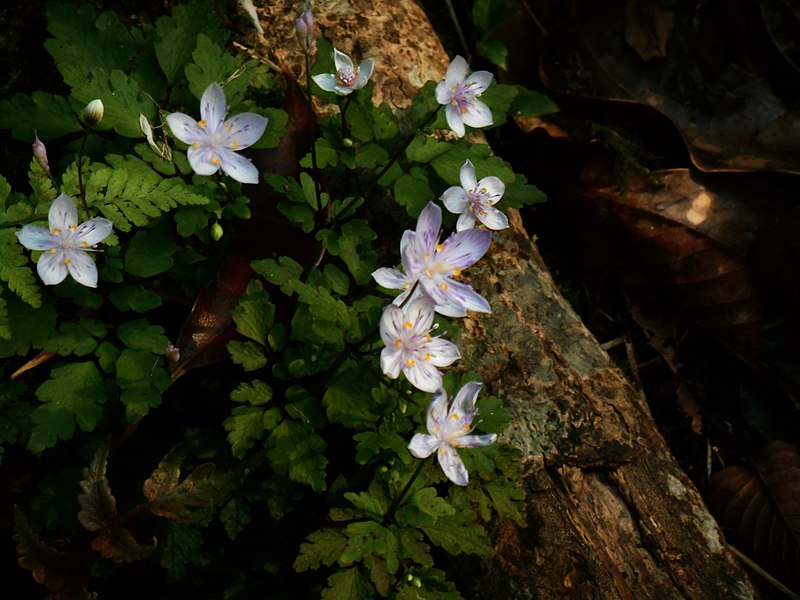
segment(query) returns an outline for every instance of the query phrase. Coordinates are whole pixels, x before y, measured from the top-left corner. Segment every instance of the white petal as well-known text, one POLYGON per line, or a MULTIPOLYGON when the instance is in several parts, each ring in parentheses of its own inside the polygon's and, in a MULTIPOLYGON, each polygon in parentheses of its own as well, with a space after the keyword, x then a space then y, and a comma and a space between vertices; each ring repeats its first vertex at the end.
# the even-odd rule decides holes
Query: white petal
POLYGON ((223 148, 218 148, 218 154, 220 161, 220 166, 225 173, 234 179, 242 183, 256 184, 259 183, 259 174, 257 169, 250 160, 230 150, 223 148))
POLYGON ((441 430, 446 419, 448 399, 446 391, 442 388, 435 392, 432 400, 427 410, 426 419, 427 430, 434 433, 437 429, 441 430))
POLYGON ((334 93, 341 96, 346 96, 350 94, 354 91, 354 87, 343 86, 337 84, 334 88, 334 93))
POLYGON ((406 335, 404 324, 406 319, 402 309, 393 305, 389 305, 384 309, 380 321, 379 328, 381 339, 386 347, 394 346, 396 340, 404 338, 406 335))
POLYGON ((439 338, 434 338, 425 345, 424 349, 430 356, 430 363, 437 367, 445 367, 451 364, 461 356, 456 345, 452 342, 439 338))
POLYGON ((60 251, 54 254, 49 252, 43 253, 40 257, 37 264, 37 272, 45 285, 54 285, 59 283, 65 279, 68 273, 67 267, 64 261, 64 253, 60 251))
POLYGON ((442 376, 440 371, 434 366, 428 362, 420 359, 410 366, 407 363, 401 367, 408 381, 415 387, 423 391, 432 393, 438 390, 442 385, 442 376))
POLYGON ((456 224, 456 231, 459 232, 470 229, 474 228, 475 223, 476 219, 475 215, 473 211, 464 211, 460 216, 456 224))
POLYGON ((457 214, 464 213, 468 208, 470 203, 466 192, 462 187, 456 186, 452 186, 445 191, 440 198, 447 209, 451 212, 457 214))
POLYGON ((453 98, 452 87, 448 87, 446 81, 443 80, 438 83, 436 87, 435 93, 436 99, 438 103, 443 105, 447 105, 451 102, 453 98))
POLYGON ((359 71, 366 81, 370 78, 373 72, 374 68, 374 58, 366 58, 359 66, 359 71))
POLYGON ((477 186, 477 181, 474 167, 470 161, 466 160, 460 171, 460 182, 462 187, 468 192, 475 189, 477 186))
POLYGON ((505 189, 505 184, 497 176, 491 176, 481 179, 476 186, 479 190, 485 190, 485 192, 489 198, 489 204, 492 205, 499 201, 503 196, 505 189))
POLYGON ((466 78, 468 67, 466 60, 457 54, 454 58, 447 69, 444 82, 450 89, 464 82, 466 78))
POLYGON ((335 67, 337 71, 344 69, 353 69, 353 63, 349 56, 335 48, 334 49, 334 59, 335 67))
POLYGON ((207 136, 206 132, 201 128, 194 119, 185 114, 176 112, 167 116, 166 121, 173 135, 179 140, 189 145, 195 142, 205 143, 207 136))
POLYGON ((75 237, 78 244, 85 242, 88 247, 91 247, 98 243, 103 241, 111 232, 113 227, 112 222, 106 219, 97 217, 99 218, 93 218, 81 224, 76 231, 75 237))
POLYGON ((267 118, 254 113, 241 113, 227 120, 223 126, 225 132, 227 132, 223 140, 223 145, 232 150, 241 150, 250 146, 259 140, 263 134, 268 122, 267 118), (232 147, 235 142, 236 147, 232 147))
POLYGON ((465 135, 464 119, 461 111, 455 106, 451 104, 447 104, 445 111, 446 119, 449 127, 456 135, 459 139, 465 135))
POLYGON ((430 331, 434 317, 434 306, 428 297, 420 297, 406 305, 404 312, 404 321, 411 322, 411 328, 408 334, 426 335, 430 331))
POLYGON ((486 104, 478 100, 472 100, 467 106, 467 111, 462 115, 463 123, 472 127, 479 128, 489 126, 493 124, 492 113, 486 104))
POLYGON ((467 309, 462 306, 457 304, 436 304, 436 312, 441 315, 454 318, 458 318, 465 317, 467 313, 467 309))
POLYGON ((337 77, 333 74, 326 73, 312 76, 312 78, 317 85, 322 89, 329 92, 333 92, 337 86, 337 77))
POLYGON ((482 213, 477 215, 481 222, 490 229, 495 230, 499 230, 507 228, 509 224, 506 215, 496 208, 492 206, 487 206, 482 209, 482 213))
POLYGON ((437 448, 439 444, 439 439, 432 435, 416 433, 413 437, 408 447, 409 450, 415 457, 424 459, 431 455, 437 448))
POLYGON ((493 74, 487 71, 478 71, 473 73, 466 79, 465 83, 470 85, 469 89, 477 96, 480 96, 488 87, 493 79, 493 74))
POLYGON ((98 274, 96 266, 94 262, 90 257, 88 253, 78 250, 71 249, 65 251, 65 257, 70 260, 66 265, 69 272, 76 281, 81 284, 88 287, 95 288, 97 285, 98 274))
MULTIPOLYGON (((464 309, 476 312, 491 313, 491 308, 486 299, 472 289, 469 285, 454 281, 452 281, 447 291, 450 301, 446 304, 454 304, 463 307, 464 309)), ((440 311, 437 306, 437 311, 441 314, 447 314, 440 311)))
POLYGON ((445 475, 455 484, 461 486, 466 486, 469 480, 468 473, 462 461, 454 448, 448 445, 443 445, 439 447, 437 455, 438 461, 445 475))
POLYGON ((216 83, 212 83, 206 89, 202 95, 200 109, 201 118, 206 122, 205 128, 210 134, 216 131, 221 127, 227 113, 225 95, 220 85, 216 83))
POLYGON ((457 438, 457 443, 459 447, 470 448, 480 447, 492 444, 496 441, 497 434, 490 434, 486 435, 467 435, 457 438))
POLYGON ((408 277, 398 270, 391 268, 382 267, 374 271, 371 275, 377 284, 385 288, 392 289, 403 289, 409 282, 408 277))
POLYGON ((211 175, 219 171, 220 165, 213 162, 216 155, 211 148, 207 146, 203 146, 196 148, 190 146, 187 151, 187 157, 194 172, 200 175, 211 175))
POLYGON ((417 246, 421 251, 432 254, 438 241, 440 232, 442 216, 441 215, 441 208, 433 202, 429 202, 419 215, 416 227, 416 236, 417 246))
POLYGON ((31 225, 26 225, 20 231, 16 233, 20 243, 25 247, 31 250, 48 250, 51 248, 59 246, 59 239, 49 231, 42 227, 31 225))
POLYGON ((51 232, 57 229, 63 232, 67 232, 70 226, 76 226, 78 223, 78 218, 76 206, 72 200, 68 195, 62 193, 58 196, 49 209, 48 219, 51 232))
POLYGON ((382 372, 391 378, 396 379, 399 375, 403 362, 403 353, 397 349, 393 346, 386 346, 381 353, 380 360, 382 372))
POLYGON ((476 401, 477 396, 481 389, 483 384, 479 382, 468 382, 462 386, 454 398, 450 412, 450 414, 456 413, 460 415, 469 414, 474 414, 476 401))

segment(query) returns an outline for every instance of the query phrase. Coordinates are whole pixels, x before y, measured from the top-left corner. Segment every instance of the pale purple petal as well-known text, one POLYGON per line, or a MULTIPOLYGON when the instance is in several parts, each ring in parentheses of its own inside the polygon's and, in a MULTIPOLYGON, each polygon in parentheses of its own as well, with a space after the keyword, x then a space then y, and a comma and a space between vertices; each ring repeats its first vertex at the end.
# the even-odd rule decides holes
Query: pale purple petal
POLYGON ((113 226, 110 220, 99 218, 93 218, 81 224, 77 229, 75 235, 75 240, 77 244, 86 245, 83 247, 91 247, 102 241, 111 234, 113 226))
POLYGON ((452 342, 437 337, 430 340, 425 346, 425 350, 428 354, 430 358, 430 363, 437 367, 444 367, 450 365, 461 356, 456 345, 452 342))
POLYGON ((407 304, 404 312, 405 316, 404 320, 411 323, 411 331, 418 334, 426 334, 430 331, 434 317, 434 309, 433 304, 427 297, 422 297, 407 304))
POLYGON ((432 254, 439 239, 442 218, 440 206, 430 201, 419 215, 416 228, 417 245, 422 251, 432 254))
POLYGON ((469 89, 476 96, 480 96, 489 86, 493 79, 493 74, 487 71, 478 71, 473 73, 468 77, 467 77, 464 83, 469 85, 469 89))
POLYGON ((372 276, 377 284, 385 288, 392 289, 404 289, 409 283, 409 278, 401 272, 392 268, 383 267, 373 271, 372 276))
POLYGON ((206 132, 198 126, 197 122, 186 114, 175 112, 167 116, 166 121, 173 135, 179 140, 189 145, 201 140, 204 140, 207 136, 206 132))
POLYGON ((479 382, 468 382, 461 387, 454 399, 451 407, 450 414, 456 413, 460 415, 468 414, 474 416, 476 400, 477 396, 481 389, 483 384, 479 382))
POLYGON ((455 484, 461 486, 466 486, 468 482, 468 473, 462 461, 454 448, 449 445, 443 445, 439 447, 437 454, 438 461, 445 475, 455 484))
POLYGON ((387 345, 381 352, 380 360, 382 372, 394 380, 398 377, 403 365, 403 353, 393 345, 387 345))
POLYGON ((470 202, 466 192, 462 187, 456 186, 452 186, 445 191, 440 198, 447 209, 451 212, 457 214, 463 213, 468 209, 470 202))
POLYGON ((464 317, 468 314, 466 310, 463 306, 456 304, 436 304, 436 312, 441 315, 454 318, 459 318, 464 317))
POLYGON ((465 81, 468 69, 468 65, 465 59, 459 55, 458 55, 453 58, 446 72, 444 82, 449 90, 465 81))
POLYGON ((442 376, 440 371, 428 361, 420 360, 411 365, 407 364, 402 367, 403 372, 410 383, 415 387, 423 391, 432 393, 442 387, 442 376))
POLYGON ((446 289, 442 289, 441 284, 437 284, 435 279, 428 278, 419 280, 426 294, 436 303, 436 312, 448 316, 464 316, 467 310, 478 312, 490 313, 491 309, 487 301, 472 289, 469 285, 458 282, 448 278, 444 280, 447 285, 446 289))
POLYGON ((16 234, 21 244, 25 247, 31 250, 48 250, 59 245, 59 239, 49 231, 42 227, 31 225, 26 225, 16 234))
POLYGON ((202 146, 198 148, 190 146, 187 151, 187 157, 194 172, 200 175, 211 175, 219 171, 220 165, 212 161, 215 158, 219 159, 213 149, 207 146, 202 146))
POLYGON ((456 231, 459 232, 473 228, 475 224, 476 218, 474 212, 469 210, 462 212, 457 221, 456 226, 456 231))
POLYGON ((250 146, 259 140, 263 134, 268 122, 267 118, 254 113, 241 113, 227 120, 223 126, 223 130, 227 132, 221 142, 223 146, 232 150, 241 150, 250 146))
POLYGON ((338 85, 337 78, 335 74, 326 73, 312 76, 312 78, 317 85, 322 89, 329 92, 334 92, 338 85))
POLYGON ((76 206, 70 197, 62 192, 52 204, 49 210, 48 219, 51 232, 59 231, 66 232, 70 227, 78 225, 78 218, 76 206))
POLYGON ((337 84, 333 91, 339 95, 346 96, 350 94, 354 91, 354 87, 343 86, 337 84))
POLYGON ((225 173, 234 179, 242 183, 257 184, 259 181, 259 174, 257 169, 250 160, 232 151, 225 148, 218 148, 218 156, 220 160, 220 166, 225 173))
POLYGON ((449 104, 452 100, 453 96, 452 91, 452 86, 448 88, 446 81, 442 80, 437 84, 435 92, 436 99, 439 104, 445 105, 449 104))
POLYGON ((401 262, 404 269, 408 276, 409 281, 415 278, 418 273, 424 268, 424 264, 422 260, 422 255, 426 250, 424 249, 418 250, 417 236, 416 232, 409 230, 405 230, 401 238, 400 246, 401 262))
POLYGON ((508 227, 509 224, 506 215, 496 208, 492 206, 486 206, 477 215, 479 220, 490 229, 495 230, 500 230, 508 227))
POLYGON ((374 58, 367 58, 359 65, 359 69, 361 76, 365 79, 365 83, 371 76, 373 72, 374 68, 374 58))
POLYGON ((473 99, 467 107, 467 111, 461 115, 465 124, 475 128, 479 128, 489 126, 493 124, 492 114, 488 106, 479 100, 473 99))
POLYGON ((475 263, 485 254, 491 241, 491 233, 484 230, 471 229, 453 234, 444 242, 444 248, 439 252, 440 260, 452 268, 463 270, 475 263))
POLYGON ((460 169, 460 182, 465 191, 470 192, 477 187, 477 181, 474 167, 470 161, 467 159, 460 169))
POLYGON ((221 87, 217 83, 213 83, 206 88, 202 96, 200 108, 201 117, 205 123, 205 128, 210 134, 216 131, 221 127, 227 113, 225 96, 221 87))
POLYGON ((438 438, 432 435, 416 433, 413 437, 408 447, 409 450, 415 457, 423 459, 431 455, 437 448, 439 444, 438 438))
POLYGON ((88 253, 74 249, 67 249, 64 254, 66 266, 71 276, 79 283, 85 286, 95 288, 97 285, 98 274, 96 266, 94 262, 90 257, 88 253))
POLYGON ((353 63, 349 56, 335 48, 334 49, 334 59, 335 67, 337 71, 344 69, 353 69, 353 63))
POLYGON ((426 425, 429 432, 437 435, 440 433, 447 416, 447 408, 448 398, 445 390, 442 388, 435 392, 432 400, 427 410, 426 421, 426 425))
POLYGON ((63 281, 66 277, 68 273, 67 265, 64 261, 64 256, 63 252, 59 251, 55 253, 46 252, 41 255, 37 263, 37 272, 45 285, 54 285, 63 281))
POLYGON ((445 111, 446 119, 449 127, 456 135, 459 139, 465 135, 464 118, 459 108, 451 104, 447 104, 445 111))
POLYGON ((497 435, 495 434, 489 434, 487 435, 465 435, 458 438, 452 444, 465 448, 471 448, 480 447, 492 444, 496 441, 497 435))

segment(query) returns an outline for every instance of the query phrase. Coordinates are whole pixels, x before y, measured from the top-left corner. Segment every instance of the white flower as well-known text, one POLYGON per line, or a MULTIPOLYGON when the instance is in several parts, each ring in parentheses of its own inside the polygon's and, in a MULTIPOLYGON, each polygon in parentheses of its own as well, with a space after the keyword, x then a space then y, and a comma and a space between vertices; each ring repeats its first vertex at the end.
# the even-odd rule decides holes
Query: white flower
POLYGON ((420 298, 410 303, 405 311, 399 307, 391 305, 384 309, 380 323, 380 335, 386 347, 381 352, 381 366, 384 373, 393 379, 397 378, 402 370, 410 383, 419 389, 433 393, 442 386, 442 376, 437 367, 448 366, 461 357, 456 345, 439 337, 431 337, 430 333, 434 317, 434 306, 428 298, 420 298))
POLYGON ((251 161, 235 153, 252 145, 263 135, 268 119, 254 113, 242 113, 225 120, 227 112, 225 96, 223 90, 217 83, 213 83, 202 94, 200 112, 201 118, 199 122, 182 113, 173 113, 167 116, 167 122, 173 134, 181 141, 189 145, 187 156, 193 170, 199 175, 211 175, 221 170, 236 180, 243 183, 259 183, 258 171, 251 161))
POLYGON ((81 113, 81 116, 84 122, 90 127, 95 127, 102 121, 104 114, 104 105, 101 99, 94 99, 85 106, 81 113))
POLYGON ((342 96, 348 95, 353 91, 363 88, 366 84, 373 71, 375 61, 371 58, 366 59, 359 65, 355 66, 350 57, 334 48, 334 61, 337 72, 333 74, 321 74, 315 75, 311 78, 325 91, 332 92, 342 96))
POLYGON ((477 99, 491 83, 493 75, 486 71, 477 71, 467 77, 468 66, 464 58, 456 56, 448 67, 444 80, 438 83, 436 89, 436 98, 439 103, 446 106, 446 117, 449 127, 459 137, 463 137, 465 133, 464 124, 478 128, 493 125, 491 110, 482 102, 477 99))
POLYGON ((77 211, 74 203, 70 197, 62 193, 51 205, 48 216, 49 230, 39 226, 27 225, 16 233, 21 244, 29 249, 44 251, 37 262, 37 270, 43 282, 47 285, 55 285, 64 280, 68 273, 79 283, 88 287, 96 287, 98 276, 96 265, 87 253, 95 251, 94 247, 112 232, 112 222, 103 218, 93 218, 79 225, 77 211))
POLYGON ((485 446, 496 441, 496 434, 470 435, 472 422, 478 411, 475 407, 476 397, 482 387, 481 383, 471 382, 464 385, 457 394, 449 410, 447 395, 444 389, 440 389, 436 392, 428 409, 426 423, 429 434, 415 434, 408 447, 411 453, 418 458, 426 458, 436 451, 439 463, 445 475, 456 485, 465 486, 468 482, 468 473, 456 450, 457 447, 470 448, 485 446))
POLYGON ((455 186, 448 188, 440 198, 449 211, 460 215, 455 228, 460 231, 474 227, 476 218, 490 229, 495 230, 503 229, 508 227, 508 219, 502 212, 492 206, 502 198, 506 186, 498 177, 490 176, 477 181, 474 168, 471 162, 467 159, 460 171, 460 177, 461 187, 455 186))
POLYGON ((465 316, 468 310, 490 313, 491 309, 487 301, 467 284, 455 280, 463 270, 472 265, 484 255, 491 240, 490 231, 473 229, 452 234, 440 244, 441 208, 430 202, 419 215, 416 231, 405 230, 401 240, 400 250, 403 272, 392 268, 380 268, 372 273, 373 279, 384 288, 403 290, 393 303, 400 305, 414 288, 414 296, 425 295, 435 303, 435 311, 446 316, 457 317, 465 316))

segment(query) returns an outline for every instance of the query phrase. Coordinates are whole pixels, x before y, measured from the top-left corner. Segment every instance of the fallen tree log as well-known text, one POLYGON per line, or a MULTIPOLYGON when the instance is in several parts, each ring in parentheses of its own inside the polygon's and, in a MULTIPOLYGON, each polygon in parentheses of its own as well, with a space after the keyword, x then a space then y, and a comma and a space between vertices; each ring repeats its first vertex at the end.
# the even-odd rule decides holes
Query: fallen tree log
MULTIPOLYGON (((527 502, 527 527, 521 529, 509 522, 495 523, 496 555, 491 561, 461 563, 454 573, 466 598, 689 598, 694 599, 751 598, 756 596, 746 574, 725 545, 724 538, 692 483, 673 459, 652 418, 643 397, 612 362, 558 290, 517 214, 511 211, 512 227, 495 235, 487 257, 470 269, 470 283, 490 300, 494 313, 465 319, 466 335, 460 340, 463 367, 479 372, 489 392, 501 398, 514 417, 502 439, 522 451, 527 502)), ((441 79, 449 61, 423 11, 410 0, 316 1, 316 24, 336 47, 358 58, 375 57, 376 102, 385 101, 401 109, 427 79, 441 79)), ((301 2, 263 3, 257 10, 266 34, 244 40, 258 54, 288 65, 299 77, 303 58, 294 38, 293 19, 300 12, 301 2)))

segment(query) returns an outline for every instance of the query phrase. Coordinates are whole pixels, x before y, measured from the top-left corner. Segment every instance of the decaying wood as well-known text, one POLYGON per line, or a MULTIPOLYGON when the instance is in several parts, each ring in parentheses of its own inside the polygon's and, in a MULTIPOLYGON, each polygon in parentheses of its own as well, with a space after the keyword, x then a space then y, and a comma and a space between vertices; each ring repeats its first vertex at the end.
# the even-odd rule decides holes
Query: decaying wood
MULTIPOLYGON (((488 255, 469 270, 471 284, 490 300, 494 313, 465 319, 466 334, 459 339, 463 367, 480 372, 489 392, 501 398, 514 417, 503 439, 523 451, 528 525, 523 530, 508 522, 496 523, 496 555, 493 561, 473 562, 459 558, 462 594, 476 598, 658 598, 753 598, 755 594, 746 575, 725 546, 725 541, 694 487, 671 456, 640 394, 614 365, 559 292, 516 213, 511 211, 512 228, 495 234, 488 255)), ((359 58, 375 56, 376 99, 402 108, 427 79, 442 79, 448 59, 424 13, 410 0, 327 0, 314 3, 316 23, 336 47, 359 58)), ((294 37, 293 22, 301 2, 257 3, 266 35, 249 41, 263 54, 287 62, 299 75, 302 59, 294 37)))

